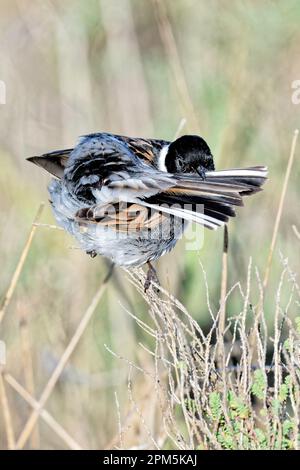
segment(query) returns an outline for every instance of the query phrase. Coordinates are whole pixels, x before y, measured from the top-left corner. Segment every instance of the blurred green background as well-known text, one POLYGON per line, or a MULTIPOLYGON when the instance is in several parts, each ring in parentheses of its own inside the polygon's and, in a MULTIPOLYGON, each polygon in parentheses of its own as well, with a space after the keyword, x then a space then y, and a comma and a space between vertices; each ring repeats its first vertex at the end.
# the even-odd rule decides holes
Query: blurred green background
MULTIPOLYGON (((300 4, 298 0, 279 1, 129 0, 0 0, 0 78, 6 85, 6 104, 0 104, 0 153, 1 165, 0 294, 4 295, 18 260, 40 201, 48 201, 47 186, 50 177, 25 161, 26 157, 74 145, 78 136, 95 131, 104 131, 134 136, 173 139, 182 119, 187 120, 180 133, 198 133, 208 141, 214 155, 217 168, 267 164, 271 176, 264 192, 248 200, 236 219, 230 222, 229 287, 238 281, 245 282, 250 255, 262 277, 265 267, 294 129, 299 126, 300 106, 292 103, 292 82, 300 78, 300 4)), ((150 358, 138 345, 140 341, 151 343, 124 310, 123 305, 147 322, 147 307, 128 282, 125 272, 118 270, 75 354, 47 406, 52 413, 85 447, 104 448, 117 432, 118 419, 114 391, 118 394, 122 416, 128 412, 127 381, 127 366, 109 353, 104 344, 119 354, 146 367, 151 367, 150 358)), ((3 322, 0 335, 7 342, 7 367, 22 382, 23 376, 19 326, 20 318, 26 317, 29 326, 37 397, 108 268, 101 258, 92 259, 73 247, 76 243, 64 232, 39 227, 20 280, 3 322)), ((160 280, 188 309, 205 330, 210 324, 200 259, 207 276, 212 306, 215 312, 219 305, 223 235, 219 232, 205 232, 204 246, 198 251, 185 251, 185 240, 180 241, 176 249, 157 262, 160 280)), ((282 268, 282 259, 289 258, 292 270, 299 273, 299 242, 291 226, 299 227, 299 150, 297 150, 275 252, 266 302, 266 312, 271 323, 274 312, 275 291, 282 268)), ((60 448, 64 445, 45 425, 40 424, 40 447, 45 448, 60 448)), ((20 398, 13 396, 15 428, 20 433, 29 409, 20 398)), ((142 400, 151 401, 145 378, 136 381, 136 394, 142 400)), ((228 315, 238 314, 239 302, 233 298, 228 304, 228 315)), ((47 203, 41 222, 55 223, 47 203)), ((138 436, 144 432, 137 424, 128 431, 128 435, 138 436)), ((253 302, 257 301, 259 292, 253 291, 253 302)), ((140 439, 132 437, 132 446, 140 439)))

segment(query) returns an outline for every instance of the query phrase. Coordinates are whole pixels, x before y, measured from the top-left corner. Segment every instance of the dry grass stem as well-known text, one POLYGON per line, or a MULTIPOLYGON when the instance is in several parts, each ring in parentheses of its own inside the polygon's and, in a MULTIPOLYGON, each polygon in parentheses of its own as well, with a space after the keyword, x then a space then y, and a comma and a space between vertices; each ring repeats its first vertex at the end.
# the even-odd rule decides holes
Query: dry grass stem
MULTIPOLYGON (((299 420, 299 395, 300 377, 298 371, 300 356, 292 346, 299 335, 290 322, 290 345, 282 345, 282 312, 288 312, 292 305, 293 295, 300 295, 295 283, 286 305, 282 307, 282 296, 283 284, 287 282, 288 267, 284 267, 279 283, 275 300, 275 330, 273 342, 273 362, 269 364, 267 341, 270 335, 262 310, 259 323, 255 314, 249 326, 249 310, 254 282, 252 262, 250 259, 245 289, 238 282, 223 297, 223 301, 234 295, 240 295, 242 302, 240 313, 220 323, 220 312, 212 313, 214 321, 210 331, 205 336, 197 323, 177 300, 161 287, 159 296, 151 287, 145 296, 143 290, 144 274, 142 270, 128 272, 130 279, 147 303, 150 317, 148 325, 137 320, 137 324, 145 334, 153 336, 153 325, 155 325, 157 340, 155 350, 141 344, 141 348, 154 360, 154 371, 145 368, 108 349, 118 359, 127 363, 130 370, 136 370, 135 383, 140 375, 153 382, 153 388, 157 396, 157 408, 162 414, 163 427, 159 432, 151 431, 145 420, 145 409, 133 399, 133 380, 129 380, 128 389, 129 397, 146 431, 146 448, 156 448, 167 441, 178 449, 255 449, 266 448, 270 449, 294 447, 298 446, 297 424, 299 420), (251 367, 249 327, 251 328, 256 339, 257 366, 251 367), (224 349, 225 359, 220 364, 218 353, 220 347, 224 349), (229 331, 231 340, 224 343, 224 332, 229 331), (289 382, 289 393, 285 387, 289 382), (175 414, 180 411, 181 419, 175 414), (274 387, 271 383, 274 376, 274 387)), ((259 292, 263 297, 263 287, 256 269, 256 274, 259 292)), ((126 438, 123 432, 124 445, 126 449, 126 438)))
MULTIPOLYGON (((223 255, 222 253, 222 266, 221 285, 220 302, 219 323, 218 328, 220 336, 224 339, 225 326, 226 322, 226 305, 227 289, 228 267, 228 244, 229 240, 228 229, 227 225, 225 225, 224 230, 223 255)), ((220 346, 218 353, 220 365, 221 364, 225 365, 224 360, 224 341, 221 341, 221 337, 219 342, 220 346)))
POLYGON ((173 140, 175 140, 179 137, 187 123, 187 119, 186 118, 182 118, 180 121, 177 129, 176 132, 173 137, 173 140))
POLYGON ((7 397, 5 386, 3 378, 3 373, 1 369, 0 372, 0 397, 1 405, 4 421, 6 435, 7 443, 7 448, 12 451, 15 447, 15 437, 14 433, 12 416, 11 415, 7 397))
POLYGON ((34 399, 30 393, 16 381, 14 377, 7 373, 5 373, 4 377, 7 383, 28 403, 33 409, 38 411, 41 417, 48 425, 54 432, 55 434, 59 436, 62 440, 70 449, 75 450, 81 450, 82 448, 69 434, 52 416, 48 411, 44 409, 40 409, 40 404, 34 399))
POLYGON ((67 347, 62 355, 60 360, 56 366, 43 391, 38 402, 39 404, 37 408, 32 412, 25 425, 17 441, 16 446, 19 449, 23 448, 27 441, 38 419, 40 411, 45 405, 53 390, 61 374, 82 336, 94 313, 105 291, 108 282, 112 273, 112 267, 105 278, 81 320, 67 347))
MULTIPOLYGON (((35 395, 35 388, 34 377, 33 364, 31 343, 30 336, 27 314, 25 310, 24 306, 18 305, 18 309, 20 318, 20 326, 21 352, 22 368, 24 372, 25 387, 28 392, 33 396, 35 395)), ((39 434, 38 423, 37 423, 31 435, 30 442, 32 449, 38 449, 40 445, 40 438, 39 434)))
MULTIPOLYGON (((264 275, 262 283, 262 287, 264 295, 268 284, 271 266, 278 234, 281 219, 288 185, 294 160, 295 152, 299 131, 300 130, 296 129, 293 136, 290 153, 280 198, 276 216, 274 225, 272 238, 268 256, 264 275)), ((252 358, 255 364, 256 358, 255 352, 257 349, 256 344, 256 340, 254 332, 252 332, 250 343, 250 353, 252 358)), ((259 322, 259 319, 262 315, 263 304, 264 300, 264 296, 261 296, 256 312, 256 321, 259 322)))
POLYGON ((56 225, 51 224, 39 223, 33 223, 34 228, 35 227, 46 228, 55 230, 64 231, 64 229, 63 228, 56 225))
POLYGON ((193 103, 191 98, 177 48, 176 41, 172 29, 172 27, 167 15, 166 6, 162 0, 153 0, 154 5, 157 16, 159 30, 171 71, 171 75, 173 80, 174 86, 177 91, 179 102, 182 107, 183 114, 188 117, 187 125, 190 132, 197 132, 199 127, 197 118, 193 103))
POLYGON ((44 207, 44 203, 41 203, 36 215, 29 235, 22 252, 18 263, 14 273, 11 280, 10 284, 3 300, 0 312, 0 324, 1 324, 7 308, 15 290, 17 284, 22 271, 23 267, 31 246, 37 227, 35 224, 38 222, 42 214, 44 207))
POLYGON ((271 265, 277 238, 278 232, 283 210, 286 194, 293 164, 294 160, 296 147, 299 131, 297 128, 294 132, 294 134, 291 146, 290 154, 287 166, 279 203, 276 216, 270 248, 268 257, 263 282, 263 286, 265 290, 268 283, 271 265))
POLYGON ((296 226, 294 224, 293 227, 292 227, 295 234, 298 239, 300 240, 300 233, 296 226))

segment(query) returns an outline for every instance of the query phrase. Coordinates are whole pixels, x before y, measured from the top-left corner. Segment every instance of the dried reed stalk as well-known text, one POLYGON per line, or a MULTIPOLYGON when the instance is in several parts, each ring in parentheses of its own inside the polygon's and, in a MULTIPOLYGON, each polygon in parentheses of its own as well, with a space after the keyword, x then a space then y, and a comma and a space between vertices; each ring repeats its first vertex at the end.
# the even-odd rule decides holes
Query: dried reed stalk
POLYGON ((40 416, 48 425, 65 443, 70 449, 75 450, 81 450, 82 448, 69 434, 52 416, 48 411, 44 409, 40 409, 40 405, 27 390, 18 383, 14 377, 7 373, 5 373, 4 378, 9 385, 35 410, 38 410, 40 416))
POLYGON ((276 216, 270 248, 266 266, 263 282, 263 287, 265 291, 268 283, 270 272, 271 265, 273 257, 275 247, 278 234, 279 227, 281 219, 287 190, 291 172, 294 160, 296 147, 299 131, 297 128, 294 132, 290 153, 282 189, 279 203, 276 216))
MULTIPOLYGON (((295 154, 296 145, 298 137, 299 131, 300 130, 296 129, 293 136, 289 158, 287 165, 286 171, 280 198, 276 216, 274 225, 272 238, 265 270, 262 286, 264 295, 267 288, 268 284, 271 266, 278 234, 281 219, 286 195, 291 172, 294 160, 295 154)), ((255 351, 257 350, 256 345, 256 338, 253 331, 250 337, 250 353, 254 364, 257 358, 255 351)), ((255 321, 259 327, 260 317, 262 316, 264 296, 263 295, 260 299, 256 312, 255 321)))
POLYGON ((42 393, 38 402, 38 407, 32 412, 25 425, 17 441, 16 446, 17 449, 22 449, 26 443, 38 419, 40 411, 44 407, 54 388, 60 376, 83 334, 91 319, 94 313, 96 308, 104 293, 112 273, 112 266, 102 283, 98 291, 95 295, 90 305, 81 320, 73 336, 55 368, 42 393))
POLYGON ((5 428, 8 449, 11 450, 15 448, 15 437, 13 427, 13 421, 11 415, 5 387, 3 379, 3 373, 4 372, 0 371, 0 398, 2 411, 3 413, 5 428))
POLYGON ((300 240, 300 233, 296 226, 294 224, 292 227, 295 234, 298 239, 300 240))
POLYGON ((222 268, 221 283, 220 304, 220 308, 218 322, 219 347, 218 354, 218 360, 220 364, 224 365, 226 364, 222 364, 224 360, 224 336, 226 320, 226 302, 227 290, 228 268, 228 243, 229 245, 228 228, 225 224, 224 231, 223 251, 222 260, 222 268))
POLYGON ((31 246, 34 236, 36 232, 37 228, 36 224, 37 224, 42 214, 44 207, 44 203, 41 203, 33 222, 31 230, 22 252, 18 263, 3 301, 0 312, 0 324, 1 324, 7 308, 9 304, 14 292, 20 276, 25 262, 31 246))
POLYGON ((177 48, 176 42, 166 10, 166 6, 162 0, 153 0, 155 10, 157 18, 160 36, 165 49, 166 55, 170 66, 172 79, 179 98, 179 103, 181 104, 183 113, 188 119, 187 128, 192 132, 197 132, 199 128, 198 121, 192 100, 189 91, 177 48))
MULTIPOLYGON (((24 372, 25 388, 33 397, 35 393, 35 388, 33 368, 32 351, 31 345, 29 328, 26 313, 23 306, 18 305, 19 314, 20 318, 19 324, 20 328, 20 335, 21 343, 20 341, 21 351, 22 369, 24 372)), ((40 438, 39 434, 38 423, 37 423, 31 435, 30 440, 31 448, 38 449, 40 445, 40 438)))

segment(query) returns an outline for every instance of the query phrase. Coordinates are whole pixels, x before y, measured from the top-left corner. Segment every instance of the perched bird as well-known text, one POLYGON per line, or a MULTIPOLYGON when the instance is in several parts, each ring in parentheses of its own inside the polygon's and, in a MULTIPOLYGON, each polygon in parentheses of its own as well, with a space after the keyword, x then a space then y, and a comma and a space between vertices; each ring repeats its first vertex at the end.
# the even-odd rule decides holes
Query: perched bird
POLYGON ((151 280, 156 277, 151 262, 173 248, 185 229, 190 220, 210 229, 215 229, 227 223, 230 217, 235 216, 235 207, 243 205, 242 197, 258 192, 267 178, 267 168, 263 166, 215 171, 213 157, 209 147, 203 138, 193 135, 185 135, 172 142, 153 139, 133 138, 106 133, 95 133, 81 137, 74 148, 55 151, 27 159, 44 169, 56 177, 50 181, 49 190, 53 211, 58 223, 77 239, 82 249, 92 256, 99 254, 109 258, 117 265, 129 267, 138 266, 148 263, 149 268, 145 288, 149 287, 151 280))

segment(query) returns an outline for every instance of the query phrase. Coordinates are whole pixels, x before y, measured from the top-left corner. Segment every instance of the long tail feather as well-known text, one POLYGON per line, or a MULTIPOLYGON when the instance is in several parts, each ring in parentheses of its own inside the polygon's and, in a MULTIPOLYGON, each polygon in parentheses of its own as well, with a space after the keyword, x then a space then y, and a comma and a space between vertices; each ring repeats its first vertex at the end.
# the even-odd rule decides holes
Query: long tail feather
POLYGON ((267 168, 263 166, 249 168, 207 172, 205 181, 201 180, 195 175, 176 175, 177 185, 144 201, 148 206, 188 220, 196 222, 213 229, 225 224, 229 218, 235 216, 235 211, 234 206, 243 206, 243 197, 260 191, 262 186, 267 178, 267 168), (164 206, 163 210, 161 204, 169 204, 168 211, 164 206), (192 210, 189 209, 192 203, 192 210))
POLYGON ((180 207, 159 205, 160 204, 151 204, 148 202, 143 201, 139 201, 139 204, 163 213, 168 214, 193 222, 197 223, 211 229, 216 229, 224 224, 224 221, 218 219, 210 216, 206 214, 193 211, 194 210, 184 209, 180 207))

